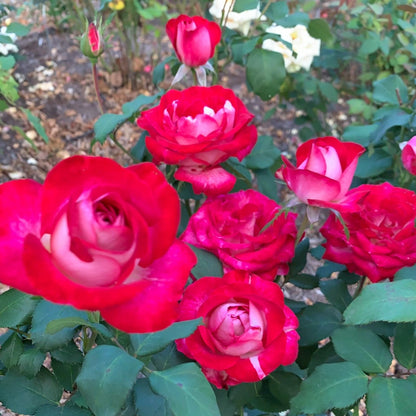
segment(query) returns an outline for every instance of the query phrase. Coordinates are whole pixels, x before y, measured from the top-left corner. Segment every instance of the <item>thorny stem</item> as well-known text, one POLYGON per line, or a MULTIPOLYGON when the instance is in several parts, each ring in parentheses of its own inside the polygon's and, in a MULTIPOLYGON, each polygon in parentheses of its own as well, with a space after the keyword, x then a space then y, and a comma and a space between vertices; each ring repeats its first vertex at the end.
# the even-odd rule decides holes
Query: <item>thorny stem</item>
POLYGON ((92 64, 92 68, 94 84, 95 91, 99 107, 101 114, 104 114, 104 109, 102 99, 99 91, 98 82, 98 74, 96 64, 92 64))
POLYGON ((115 136, 115 131, 113 135, 111 135, 111 137, 112 141, 116 144, 115 145, 121 149, 123 153, 124 153, 130 157, 134 162, 135 160, 135 159, 127 149, 117 140, 115 136))

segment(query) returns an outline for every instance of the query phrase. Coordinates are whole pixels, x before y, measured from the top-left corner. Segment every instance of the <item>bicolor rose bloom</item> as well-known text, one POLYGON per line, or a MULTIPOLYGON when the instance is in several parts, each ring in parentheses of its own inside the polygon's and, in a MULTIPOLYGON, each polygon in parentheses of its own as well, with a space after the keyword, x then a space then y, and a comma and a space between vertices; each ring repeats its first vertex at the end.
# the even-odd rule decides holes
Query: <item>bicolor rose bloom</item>
POLYGON ((98 157, 74 156, 59 163, 48 174, 43 185, 31 180, 16 180, 0 185, 0 281, 27 293, 39 295, 55 303, 70 304, 79 309, 98 310, 109 323, 126 332, 151 332, 168 326, 176 319, 177 305, 191 269, 197 260, 187 245, 175 238, 181 213, 178 194, 168 183, 161 172, 151 163, 142 163, 125 169, 110 159, 98 157))
POLYGON ((416 136, 414 136, 406 143, 402 150, 401 157, 403 165, 407 171, 409 171, 412 175, 416 175, 416 136))
POLYGON ((231 157, 237 157, 240 161, 251 151, 257 140, 257 131, 255 125, 249 125, 254 116, 248 111, 241 100, 237 98, 231 89, 226 89, 220 86, 211 87, 191 87, 182 91, 170 90, 162 97, 159 105, 142 113, 137 121, 138 125, 149 133, 146 139, 146 147, 152 155, 155 163, 163 162, 167 164, 179 165, 175 175, 175 179, 191 183, 195 192, 210 195, 216 195, 229 192, 236 182, 236 178, 219 165, 231 157))
POLYGON ((416 194, 409 190, 393 186, 387 183, 376 185, 362 185, 351 190, 347 195, 347 206, 352 199, 356 209, 353 213, 348 209, 344 212, 340 210, 344 222, 349 234, 349 239, 345 234, 344 226, 332 213, 321 229, 322 235, 326 238, 324 258, 345 265, 349 271, 367 277, 373 282, 378 282, 387 278, 391 280, 400 268, 416 265, 416 230, 415 226, 416 214, 416 194))
POLYGON ((291 45, 291 49, 281 41, 277 41, 273 39, 267 39, 263 41, 262 48, 279 53, 283 56, 286 70, 290 73, 297 72, 301 69, 309 70, 313 61, 313 58, 320 55, 320 48, 321 40, 310 36, 306 26, 298 24, 294 27, 288 28, 281 26, 273 25, 266 30, 266 32, 280 35, 281 39, 291 45))
POLYGON ((289 268, 288 264, 294 256, 297 229, 295 224, 296 214, 280 212, 281 208, 277 203, 264 195, 254 190, 244 190, 239 192, 220 196, 209 199, 191 217, 187 227, 181 238, 185 242, 213 253, 222 261, 225 272, 233 269, 240 270, 245 270, 256 274, 265 279, 274 280, 277 275, 284 275, 288 273, 289 268))
POLYGON ((258 19, 261 15, 260 8, 260 4, 258 4, 258 7, 254 9, 245 10, 241 12, 237 12, 233 11, 235 0, 214 0, 209 10, 209 13, 218 20, 221 21, 224 17, 225 25, 227 28, 238 31, 245 36, 248 34, 250 27, 252 21, 258 19))
POLYGON ((299 336, 296 331, 298 321, 295 315, 284 303, 283 293, 277 284, 242 271, 232 271, 221 277, 204 277, 189 285, 180 304, 179 320, 188 320, 202 317, 204 324, 188 337, 176 341, 178 350, 199 363, 207 379, 218 388, 225 388, 241 383, 256 382, 262 379, 281 365, 288 365, 293 363, 297 357, 299 336))
POLYGON ((364 147, 358 144, 351 142, 343 142, 334 137, 322 137, 309 140, 298 147, 296 154, 296 167, 284 155, 282 158, 284 164, 276 173, 276 177, 285 181, 288 187, 295 193, 299 200, 307 204, 324 207, 329 207, 340 202, 345 196, 351 184, 357 165, 359 156, 365 151, 364 147))
POLYGON ((206 64, 209 59, 213 57, 216 45, 221 41, 221 29, 218 24, 199 16, 190 17, 186 15, 180 15, 179 17, 168 20, 166 27, 166 32, 174 48, 179 61, 190 67, 197 67, 206 64))

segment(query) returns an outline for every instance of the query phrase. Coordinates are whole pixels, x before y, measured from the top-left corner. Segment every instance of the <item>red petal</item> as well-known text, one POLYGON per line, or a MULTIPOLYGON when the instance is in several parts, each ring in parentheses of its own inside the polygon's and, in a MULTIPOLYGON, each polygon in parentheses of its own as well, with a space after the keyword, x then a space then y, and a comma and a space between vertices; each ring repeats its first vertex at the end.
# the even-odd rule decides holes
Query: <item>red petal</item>
POLYGON ((37 294, 38 292, 36 288, 28 278, 26 270, 23 261, 23 249, 25 237, 30 234, 39 238, 40 234, 40 203, 42 187, 39 183, 31 180, 18 180, 5 183, 0 186, 0 281, 5 284, 31 294, 37 294))

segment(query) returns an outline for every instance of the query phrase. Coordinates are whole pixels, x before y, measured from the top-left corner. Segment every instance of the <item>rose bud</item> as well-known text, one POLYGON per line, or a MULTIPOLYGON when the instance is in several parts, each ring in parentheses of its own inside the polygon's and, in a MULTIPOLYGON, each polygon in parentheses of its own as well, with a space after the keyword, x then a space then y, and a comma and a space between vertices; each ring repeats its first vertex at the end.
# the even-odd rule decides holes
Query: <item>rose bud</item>
POLYGON ((213 57, 215 49, 221 38, 221 29, 217 23, 208 20, 199 16, 190 17, 186 15, 180 15, 179 17, 171 19, 167 22, 166 29, 167 34, 172 43, 179 61, 189 67, 197 67, 206 64, 209 59, 213 57))
POLYGON ((416 175, 416 136, 414 136, 406 143, 402 151, 401 156, 402 162, 405 169, 409 171, 412 175, 416 175))
POLYGON ((97 63, 97 58, 101 55, 103 51, 101 37, 100 28, 99 30, 93 21, 88 26, 84 34, 81 39, 80 48, 81 46, 81 52, 90 59, 92 63, 97 63))

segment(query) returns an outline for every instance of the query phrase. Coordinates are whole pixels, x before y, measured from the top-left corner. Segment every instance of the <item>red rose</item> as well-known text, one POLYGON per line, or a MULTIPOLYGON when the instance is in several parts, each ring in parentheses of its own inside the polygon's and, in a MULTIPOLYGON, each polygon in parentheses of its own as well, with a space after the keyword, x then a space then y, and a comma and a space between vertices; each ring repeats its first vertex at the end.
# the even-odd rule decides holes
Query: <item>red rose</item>
POLYGON ((248 125, 254 116, 248 111, 240 99, 236 97, 232 90, 217 86, 210 87, 192 87, 182 91, 170 90, 162 97, 159 105, 149 110, 143 112, 137 122, 140 127, 147 130, 149 134, 146 138, 146 144, 156 163, 164 162, 168 164, 176 164, 180 167, 175 173, 175 179, 190 182, 197 194, 203 192, 208 195, 215 195, 229 192, 237 179, 218 165, 231 157, 237 157, 240 161, 250 152, 257 140, 257 131, 255 125, 248 125))
POLYGON ((144 163, 126 168, 109 159, 96 157, 74 156, 59 163, 47 176, 43 186, 31 180, 11 181, 0 186, 0 281, 23 291, 42 296, 53 302, 73 305, 78 309, 99 310, 109 323, 127 332, 148 332, 164 328, 176 320, 177 302, 180 298, 190 270, 195 263, 195 257, 187 246, 175 238, 179 221, 179 200, 176 191, 169 185, 160 171, 152 163, 144 163))
POLYGON ((261 380, 281 365, 288 365, 294 362, 297 356, 299 336, 295 330, 298 325, 298 320, 292 311, 284 305, 283 293, 278 285, 242 271, 233 271, 225 274, 223 278, 205 277, 191 284, 185 291, 180 307, 179 320, 187 320, 203 317, 204 323, 191 336, 176 341, 178 350, 199 363, 208 380, 219 388, 227 387, 244 382, 255 382, 261 380))
POLYGON ((90 61, 94 64, 96 63, 98 58, 102 53, 103 51, 101 37, 101 26, 97 27, 93 21, 87 27, 85 32, 81 38, 80 44, 81 52, 90 59, 90 61))
POLYGON ((249 271, 269 280, 274 280, 277 274, 283 275, 288 273, 288 264, 294 256, 295 244, 297 229, 295 224, 296 214, 292 213, 277 215, 281 208, 277 203, 255 190, 246 190, 235 193, 219 196, 212 199, 208 199, 190 219, 187 228, 181 237, 182 240, 213 253, 222 261, 226 272, 233 269, 249 271))
POLYGON ((167 22, 166 29, 167 34, 175 50, 177 57, 181 62, 190 67, 196 67, 206 64, 209 59, 213 57, 216 45, 220 42, 221 36, 221 29, 217 23, 208 20, 199 16, 191 17, 181 14, 178 18, 171 19, 167 22))
POLYGON ((98 55, 100 53, 101 45, 100 35, 97 29, 97 28, 93 22, 92 21, 89 25, 88 30, 88 38, 91 51, 94 55, 98 55))
POLYGON ((377 185, 362 185, 351 190, 347 195, 346 202, 352 201, 358 209, 353 212, 348 208, 344 211, 341 206, 341 214, 350 235, 349 239, 345 234, 344 227, 333 213, 321 229, 321 233, 328 241, 323 245, 326 249, 323 257, 329 260, 346 265, 349 271, 368 277, 373 283, 388 278, 392 280, 396 272, 403 267, 416 264, 416 231, 415 227, 416 213, 416 194, 409 190, 392 186, 389 182, 377 185))
POLYGON ((351 142, 342 142, 334 137, 320 137, 322 138, 311 139, 300 145, 296 153, 296 166, 293 165, 286 157, 282 156, 284 164, 276 173, 276 177, 285 181, 287 185, 296 195, 303 202, 311 205, 324 206, 330 206, 341 201, 347 192, 351 184, 355 172, 359 157, 365 150, 364 146, 351 142))
POLYGON ((416 136, 414 136, 407 142, 402 151, 401 156, 402 162, 405 169, 409 171, 411 174, 416 175, 416 136))

